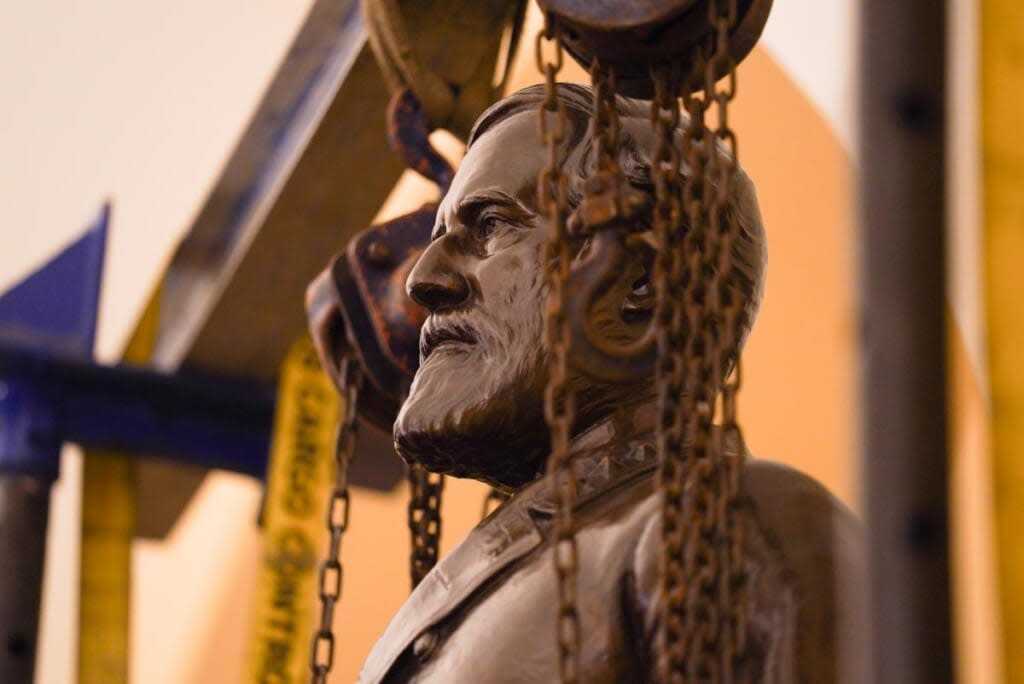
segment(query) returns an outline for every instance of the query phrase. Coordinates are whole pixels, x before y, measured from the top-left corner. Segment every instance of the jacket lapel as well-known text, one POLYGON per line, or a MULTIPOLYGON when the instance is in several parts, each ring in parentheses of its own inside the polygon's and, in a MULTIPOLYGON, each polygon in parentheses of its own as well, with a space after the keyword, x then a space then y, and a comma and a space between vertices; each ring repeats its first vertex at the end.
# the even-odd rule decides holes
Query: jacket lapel
POLYGON ((511 501, 475 529, 424 578, 403 605, 371 652, 360 675, 359 682, 373 684, 382 680, 396 660, 417 636, 447 616, 489 579, 508 565, 537 547, 544 538, 521 503, 511 501))

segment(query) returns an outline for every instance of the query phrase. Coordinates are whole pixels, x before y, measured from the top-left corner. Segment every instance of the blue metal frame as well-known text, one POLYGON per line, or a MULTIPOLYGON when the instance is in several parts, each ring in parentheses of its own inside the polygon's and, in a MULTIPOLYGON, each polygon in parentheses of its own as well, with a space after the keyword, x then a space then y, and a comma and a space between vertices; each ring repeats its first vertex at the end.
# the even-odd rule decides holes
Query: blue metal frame
POLYGON ((1 382, 0 417, 15 429, 5 430, 0 442, 0 471, 56 475, 55 464, 50 462, 52 453, 67 441, 88 448, 108 449, 169 458, 212 468, 228 470, 263 478, 268 454, 274 395, 272 388, 248 382, 180 373, 169 375, 130 365, 104 366, 0 343, 0 374, 1 382))
POLYGON ((0 574, 0 682, 33 681, 36 657, 39 611, 49 512, 50 488, 59 475, 61 446, 69 441, 85 447, 164 457, 263 478, 268 455, 273 408, 273 390, 251 383, 179 373, 170 375, 128 365, 104 366, 91 361, 110 209, 106 206, 93 226, 77 241, 0 297, 0 558, 4 558, 4 572, 0 574))
MULTIPOLYGON (((59 430, 60 406, 54 400, 54 391, 27 372, 34 365, 14 360, 0 372, 0 558, 4 558, 4 572, 0 574, 0 640, 7 648, 0 648, 0 682, 33 681, 49 511, 50 487, 59 474, 60 450, 63 440, 59 430)), ((38 356, 59 355, 86 365, 92 353, 110 207, 106 207, 86 234, 36 272, 24 279, 0 298, 0 343, 4 348, 22 346, 38 356)))
POLYGON ((94 224, 81 238, 0 297, 0 473, 26 474, 52 481, 58 476, 60 446, 67 441, 88 448, 112 449, 173 459, 208 467, 228 470, 263 478, 269 446, 274 396, 272 388, 249 382, 179 372, 171 375, 133 366, 101 366, 91 361, 110 208, 105 207, 94 224))
MULTIPOLYGON (((95 338, 100 289, 110 212, 107 204, 85 234, 40 268, 0 296, 0 348, 22 346, 40 355, 50 354, 82 360, 91 358, 95 338)), ((0 369, 0 473, 30 474, 51 483, 58 476, 61 439, 57 431, 57 410, 45 386, 22 374, 18 377, 13 371, 20 369, 18 364, 0 364, 12 366, 6 371, 0 369)))

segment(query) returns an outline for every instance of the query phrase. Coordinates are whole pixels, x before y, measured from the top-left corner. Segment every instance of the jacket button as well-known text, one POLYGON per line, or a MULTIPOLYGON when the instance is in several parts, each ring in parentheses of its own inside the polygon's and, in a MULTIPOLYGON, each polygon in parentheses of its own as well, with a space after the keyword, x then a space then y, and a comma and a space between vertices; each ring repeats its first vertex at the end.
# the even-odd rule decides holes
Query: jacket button
POLYGON ((421 661, 427 660, 433 653, 437 646, 438 638, 436 631, 431 629, 421 634, 413 643, 413 655, 421 661))

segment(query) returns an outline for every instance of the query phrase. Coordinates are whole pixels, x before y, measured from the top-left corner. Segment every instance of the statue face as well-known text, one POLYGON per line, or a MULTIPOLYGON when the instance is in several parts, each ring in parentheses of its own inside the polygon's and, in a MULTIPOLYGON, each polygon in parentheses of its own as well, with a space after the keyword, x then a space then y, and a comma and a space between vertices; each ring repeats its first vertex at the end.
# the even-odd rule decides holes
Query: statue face
POLYGON ((430 311, 420 336, 420 367, 395 425, 396 446, 405 459, 423 463, 428 469, 514 487, 532 480, 542 468, 548 439, 542 412, 545 357, 543 333, 544 274, 541 263, 546 234, 536 206, 536 178, 546 162, 546 154, 537 137, 535 113, 523 111, 495 125, 471 146, 439 210, 432 241, 409 276, 406 287, 413 299, 430 311))
MULTIPOLYGON (((420 336, 420 367, 393 429, 399 454, 436 472, 477 479, 511 490, 531 481, 543 471, 550 438, 542 411, 548 354, 543 337, 546 289, 542 255, 549 231, 535 201, 538 174, 547 165, 547 153, 538 136, 536 110, 527 110, 507 117, 486 130, 469 149, 439 210, 432 240, 408 278, 407 289, 412 299, 430 311, 420 336)), ((652 295, 646 283, 647 264, 639 257, 626 264, 617 282, 591 311, 603 333, 625 344, 643 334, 648 326, 652 295)), ((617 409, 649 401, 654 394, 649 377, 630 385, 600 385, 584 375, 570 373, 569 384, 577 399, 576 433, 617 409)), ((750 180, 740 173, 733 206, 748 238, 739 248, 748 285, 739 292, 756 309, 764 261, 763 230, 750 180)), ((645 186, 646 151, 654 147, 645 109, 640 115, 620 116, 623 135, 620 166, 636 185, 645 186)), ((582 144, 568 153, 564 168, 577 192, 584 167, 582 144)))

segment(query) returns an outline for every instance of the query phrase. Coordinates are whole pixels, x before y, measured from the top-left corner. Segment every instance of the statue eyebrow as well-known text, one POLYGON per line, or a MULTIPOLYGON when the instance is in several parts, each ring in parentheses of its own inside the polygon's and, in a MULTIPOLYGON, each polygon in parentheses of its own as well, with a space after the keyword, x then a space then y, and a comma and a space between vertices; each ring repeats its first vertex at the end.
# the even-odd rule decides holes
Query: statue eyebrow
POLYGON ((473 225, 488 207, 497 207, 503 209, 508 220, 515 223, 526 224, 530 216, 529 210, 515 197, 506 193, 498 191, 491 191, 468 196, 462 200, 456 211, 456 216, 460 223, 467 226, 473 225))
MULTIPOLYGON (((487 208, 498 207, 504 210, 508 221, 522 225, 529 224, 531 212, 517 199, 513 196, 500 191, 490 191, 469 195, 461 201, 455 212, 455 216, 459 223, 465 226, 472 226, 487 208)), ((438 239, 447 232, 447 221, 439 220, 431 235, 431 241, 438 239)))

